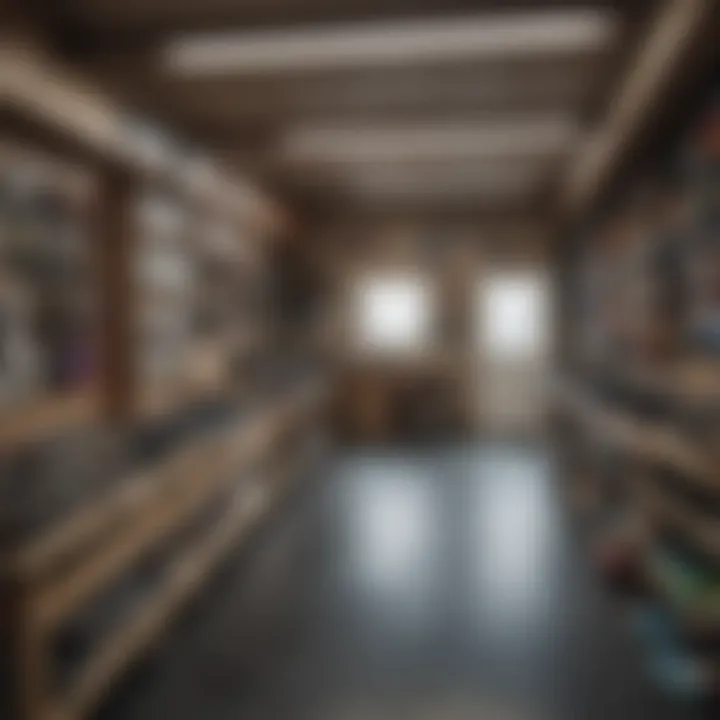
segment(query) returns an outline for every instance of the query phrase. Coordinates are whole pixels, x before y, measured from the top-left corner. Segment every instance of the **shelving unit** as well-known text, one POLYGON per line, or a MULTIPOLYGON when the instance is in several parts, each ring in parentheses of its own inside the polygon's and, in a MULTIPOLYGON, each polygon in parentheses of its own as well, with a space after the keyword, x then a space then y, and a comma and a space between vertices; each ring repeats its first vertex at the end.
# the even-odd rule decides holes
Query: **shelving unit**
POLYGON ((692 486, 720 497, 720 470, 705 449, 697 446, 676 427, 667 422, 661 423, 637 419, 627 410, 617 410, 593 397, 592 393, 576 388, 566 387, 556 393, 557 408, 572 417, 574 422, 579 422, 595 440, 650 465, 681 473, 692 486))
POLYGON ((11 612, 7 616, 16 651, 16 666, 21 674, 20 718, 80 718, 99 698, 112 681, 169 623, 226 553, 251 531, 289 488, 288 478, 273 477, 271 461, 289 427, 309 427, 324 403, 324 389, 312 381, 274 401, 264 402, 226 427, 177 450, 154 467, 131 474, 103 496, 54 522, 48 529, 4 555, 2 579, 11 612), (155 551, 164 547, 218 498, 234 498, 194 541, 184 544, 154 585, 156 589, 99 643, 66 688, 59 692, 52 687, 52 638, 79 612, 155 551))
POLYGON ((691 546, 720 562, 720 524, 702 513, 680 503, 669 494, 660 489, 656 483, 649 481, 644 486, 642 490, 642 508, 653 525, 663 530, 681 535, 691 546))
POLYGON ((2 324, 0 386, 0 449, 3 453, 51 435, 64 428, 92 424, 99 414, 98 319, 96 311, 98 292, 93 273, 94 255, 91 240, 91 214, 93 173, 46 151, 3 137, 0 141, 0 318, 2 324))
POLYGON ((695 638, 706 636, 716 637, 720 626, 720 607, 718 603, 718 592, 717 588, 712 593, 699 593, 685 589, 672 570, 664 567, 660 561, 653 559, 648 564, 648 571, 652 588, 670 608, 677 618, 688 637, 695 638))
POLYGON ((260 495, 233 508, 198 546, 176 560, 175 565, 168 573, 159 591, 118 630, 111 634, 100 651, 88 661, 82 669, 65 699, 55 702, 48 716, 55 718, 79 718, 96 702, 113 679, 153 642, 193 594, 197 592, 208 575, 228 551, 249 534, 271 508, 275 499, 260 495))
POLYGON ((596 229, 588 234, 572 268, 585 280, 577 284, 576 313, 570 321, 571 342, 564 380, 556 387, 558 418, 586 450, 568 463, 572 477, 592 478, 597 500, 595 512, 632 513, 643 529, 634 536, 600 532, 595 541, 607 549, 601 568, 609 576, 631 570, 682 631, 681 635, 697 655, 699 666, 720 668, 716 642, 720 635, 720 417, 720 345, 716 342, 720 312, 720 257, 717 251, 720 116, 716 101, 696 125, 679 155, 679 171, 668 182, 651 181, 636 198, 630 193, 596 229), (613 460, 604 467, 596 459, 604 455, 613 460), (619 483, 627 489, 617 500, 619 483))
MULTIPOLYGON (((97 705, 119 675, 148 650, 224 558, 252 532, 292 488, 314 457, 310 449, 328 402, 328 389, 313 370, 272 369, 289 361, 274 335, 268 254, 289 222, 284 210, 244 179, 232 178, 173 138, 126 114, 103 93, 47 59, 30 37, 2 43, 0 62, 10 59, 3 89, 9 94, 12 135, 0 138, 0 164, 43 160, 27 177, 43 186, 60 171, 79 174, 84 194, 76 207, 82 229, 72 245, 83 266, 66 286, 91 301, 92 354, 74 357, 68 381, 42 383, 28 377, 27 392, 9 397, 20 385, 8 382, 0 388, 0 583, 0 638, 12 651, 0 691, 0 716, 20 720, 79 720, 97 705)), ((56 239, 18 256, 17 248, 27 251, 23 234, 9 224, 4 175, 0 179, 0 312, 7 297, 21 304, 35 279, 28 272, 63 245, 56 239)), ((32 331, 31 309, 19 316, 32 331)), ((50 236, 60 227, 52 217, 48 222, 50 236)), ((58 193, 73 185, 57 179, 58 193)), ((25 176, 13 170, 10 181, 25 176)))

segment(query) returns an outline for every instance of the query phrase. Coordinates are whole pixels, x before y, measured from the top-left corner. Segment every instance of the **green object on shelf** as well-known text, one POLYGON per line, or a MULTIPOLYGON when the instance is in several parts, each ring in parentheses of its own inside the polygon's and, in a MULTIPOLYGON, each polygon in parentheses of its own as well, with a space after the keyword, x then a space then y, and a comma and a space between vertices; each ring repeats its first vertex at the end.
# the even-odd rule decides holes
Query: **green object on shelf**
POLYGON ((651 561, 652 571, 664 592, 671 602, 686 611, 715 614, 720 620, 720 570, 702 565, 698 562, 693 562, 693 558, 687 554, 664 549, 655 553, 651 561))

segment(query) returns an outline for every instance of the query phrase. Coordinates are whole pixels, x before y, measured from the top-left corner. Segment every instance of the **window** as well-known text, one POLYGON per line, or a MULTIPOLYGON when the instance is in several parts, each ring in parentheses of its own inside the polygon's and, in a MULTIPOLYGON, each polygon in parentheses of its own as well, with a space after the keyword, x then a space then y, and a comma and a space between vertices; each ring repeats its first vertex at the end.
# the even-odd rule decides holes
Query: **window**
POLYGON ((547 350, 549 314, 548 310, 547 283, 542 275, 528 272, 503 274, 487 278, 480 286, 476 302, 480 305, 475 317, 479 320, 478 337, 480 347, 484 347, 491 357, 503 360, 532 359, 543 355, 547 350))
POLYGON ((368 276, 359 282, 356 292, 356 315, 357 341, 363 350, 374 352, 402 353, 416 351, 430 345, 433 319, 433 295, 426 279, 413 275, 368 276))

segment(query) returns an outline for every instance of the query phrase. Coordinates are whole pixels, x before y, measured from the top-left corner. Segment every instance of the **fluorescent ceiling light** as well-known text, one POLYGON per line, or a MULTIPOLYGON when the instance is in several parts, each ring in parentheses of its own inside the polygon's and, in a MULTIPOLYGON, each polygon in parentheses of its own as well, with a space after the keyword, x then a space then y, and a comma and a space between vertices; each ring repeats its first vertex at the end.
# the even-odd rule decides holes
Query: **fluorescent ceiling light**
POLYGON ((397 126, 385 127, 359 126, 300 128, 289 131, 281 145, 280 152, 283 160, 319 162, 380 162, 410 160, 418 161, 527 156, 531 157, 558 154, 569 150, 578 137, 577 125, 564 118, 550 118, 478 124, 460 124, 433 126, 397 126))
POLYGON ((383 166, 369 165, 352 166, 349 175, 350 180, 356 184, 374 185, 380 184, 386 187, 411 184, 416 185, 439 182, 475 184, 500 181, 510 183, 545 173, 549 166, 547 162, 537 162, 521 160, 516 162, 498 161, 488 161, 461 163, 431 163, 424 165, 409 164, 405 165, 392 164, 383 166))
POLYGON ((201 34, 177 38, 166 45, 163 51, 163 61, 172 71, 185 75, 273 72, 328 68, 373 67, 392 65, 545 55, 550 56, 599 51, 607 47, 616 34, 617 24, 613 15, 605 11, 587 10, 492 14, 449 20, 358 23, 351 25, 339 25, 317 29, 201 34))
POLYGON ((416 169, 414 165, 400 165, 390 168, 380 168, 376 171, 375 166, 358 166, 365 171, 351 173, 345 180, 345 184, 354 191, 369 194, 386 193, 396 195, 420 195, 473 194, 526 192, 537 186, 548 176, 549 168, 548 164, 518 163, 483 163, 470 166, 461 166, 457 168, 455 163, 416 169))
POLYGON ((366 187, 353 189, 352 195, 364 200, 384 202, 393 202, 399 200, 409 200, 428 201, 436 200, 451 201, 473 199, 490 199, 523 197, 530 194, 540 187, 539 183, 528 183, 520 185, 487 184, 480 186, 447 187, 442 185, 418 187, 414 186, 396 187, 391 189, 366 187))

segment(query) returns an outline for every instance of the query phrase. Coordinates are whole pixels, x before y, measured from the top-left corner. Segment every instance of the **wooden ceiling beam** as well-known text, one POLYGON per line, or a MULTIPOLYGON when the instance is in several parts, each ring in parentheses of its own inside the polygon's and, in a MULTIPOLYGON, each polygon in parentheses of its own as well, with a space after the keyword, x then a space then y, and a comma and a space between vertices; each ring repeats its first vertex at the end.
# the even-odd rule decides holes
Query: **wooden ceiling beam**
POLYGON ((591 135, 570 168, 561 201, 568 219, 580 217, 601 197, 605 189, 616 176, 625 158, 631 154, 634 147, 643 142, 643 135, 651 130, 652 121, 671 111, 672 98, 683 82, 682 78, 698 71, 699 58, 718 57, 717 40, 720 30, 720 9, 714 0, 665 0, 639 46, 617 88, 604 121, 596 132, 591 135))
POLYGON ((285 213, 278 203, 245 178, 227 176, 217 164, 208 158, 206 171, 199 172, 192 160, 176 147, 158 157, 150 157, 153 153, 147 152, 147 136, 136 127, 137 119, 93 81, 59 62, 27 28, 13 28, 13 32, 0 34, 0 100, 3 104, 3 124, 26 127, 31 135, 46 135, 52 145, 69 149, 100 164, 171 185, 187 195, 237 218, 239 222, 258 228, 276 226, 284 219, 285 213))
MULTIPOLYGON (((281 181, 287 169, 275 160, 271 152, 287 123, 322 123, 346 120, 367 122, 410 121, 487 113, 554 112, 582 115, 598 97, 598 85, 605 83, 610 54, 619 52, 617 46, 585 56, 516 64, 512 60, 487 68, 489 63, 393 70, 306 73, 294 71, 258 76, 228 76, 220 81, 205 77, 192 81, 171 76, 161 63, 161 49, 167 40, 187 32, 244 30, 359 21, 390 19, 449 18, 493 10, 606 7, 615 10, 626 27, 643 19, 654 1, 588 0, 345 0, 306 0, 302 3, 282 0, 117 0, 55 0, 49 24, 59 26, 65 56, 153 116, 172 123, 201 142, 210 141, 224 157, 245 168, 257 168, 261 175, 281 181)), ((31 0, 40 15, 50 0, 31 0)), ((618 39, 618 47, 626 43, 626 37, 618 39)))
POLYGON ((231 0, 63 0, 58 3, 95 29, 98 40, 96 50, 111 49, 135 50, 153 45, 173 34, 191 32, 269 29, 389 19, 446 18, 483 12, 586 8, 590 7, 611 9, 630 22, 643 16, 649 6, 653 4, 650 0, 593 0, 592 4, 584 0, 344 0, 307 0, 299 4, 285 0, 246 0, 241 3, 231 0))
POLYGON ((519 89, 491 95, 473 94, 471 85, 448 92, 433 93, 433 85, 426 86, 425 93, 399 89, 395 98, 391 97, 392 86, 387 87, 386 97, 366 98, 339 97, 330 90, 316 97, 278 96, 244 93, 239 87, 232 96, 201 92, 195 98, 191 92, 182 92, 174 97, 164 92, 139 91, 134 97, 159 112, 182 119, 184 125, 208 136, 220 143, 237 142, 248 136, 265 135, 270 137, 283 127, 296 124, 333 124, 349 122, 360 125, 417 122, 439 123, 461 119, 465 121, 492 119, 522 115, 579 115, 593 95, 587 84, 583 87, 558 89, 539 96, 519 89))
POLYGON ((409 69, 402 71, 329 73, 315 76, 277 76, 269 78, 229 78, 186 83, 158 77, 146 69, 123 67, 121 77, 101 73, 106 84, 121 91, 125 98, 151 114, 181 126, 188 135, 224 149, 266 146, 286 125, 354 121, 360 123, 449 120, 461 118, 511 116, 522 113, 582 115, 594 97, 597 82, 604 77, 605 58, 593 57, 569 61, 475 64, 445 68, 409 69))
MULTIPOLYGON (((363 206, 356 204, 324 204, 313 207, 308 206, 306 210, 307 216, 316 222, 332 224, 336 223, 349 227, 361 227, 366 224, 411 221, 415 223, 441 223, 445 225, 495 228, 517 228, 542 229, 551 227, 547 206, 535 202, 529 202, 524 205, 500 206, 494 203, 490 206, 483 206, 476 203, 452 207, 441 205, 427 205, 363 206)), ((499 237, 490 232, 488 237, 499 237)))

